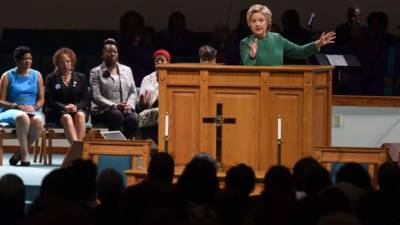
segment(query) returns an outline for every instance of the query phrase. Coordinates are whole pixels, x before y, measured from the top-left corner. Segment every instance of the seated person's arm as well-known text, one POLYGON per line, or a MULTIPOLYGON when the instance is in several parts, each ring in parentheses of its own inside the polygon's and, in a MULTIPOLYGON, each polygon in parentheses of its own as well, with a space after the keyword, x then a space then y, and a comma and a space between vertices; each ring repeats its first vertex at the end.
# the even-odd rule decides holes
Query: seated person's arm
POLYGON ((84 76, 79 76, 81 82, 79 87, 81 88, 82 96, 76 104, 76 108, 79 110, 80 109, 86 109, 89 107, 90 101, 90 96, 89 92, 88 87, 86 76, 82 74, 84 76))
POLYGON ((5 99, 7 99, 8 85, 8 80, 7 75, 8 74, 4 73, 1 78, 0 83, 0 107, 4 108, 13 109, 18 109, 18 105, 15 103, 9 102, 5 99))
POLYGON ((54 77, 53 74, 51 74, 46 77, 45 86, 45 100, 47 108, 57 111, 61 111, 65 110, 65 104, 56 100, 54 96, 55 96, 54 91, 54 89, 53 89, 55 85, 53 81, 54 81, 54 77))
POLYGON ((129 80, 127 81, 132 84, 130 87, 129 93, 130 93, 127 100, 125 110, 135 111, 135 107, 138 100, 137 90, 136 87, 132 71, 133 70, 129 69, 127 76, 129 80))
POLYGON ((147 90, 143 90, 145 91, 141 93, 139 97, 139 105, 141 109, 146 109, 150 108, 151 104, 151 95, 149 91, 147 90))
POLYGON ((38 89, 39 87, 38 94, 36 104, 35 106, 34 104, 34 111, 36 111, 42 107, 43 107, 45 101, 44 92, 44 88, 43 79, 41 73, 38 73, 38 89))
POLYGON ((90 82, 92 94, 93 101, 100 107, 106 108, 108 107, 112 107, 116 104, 114 102, 104 97, 103 96, 100 89, 101 88, 99 84, 99 76, 101 76, 98 71, 97 71, 93 69, 90 73, 90 82))

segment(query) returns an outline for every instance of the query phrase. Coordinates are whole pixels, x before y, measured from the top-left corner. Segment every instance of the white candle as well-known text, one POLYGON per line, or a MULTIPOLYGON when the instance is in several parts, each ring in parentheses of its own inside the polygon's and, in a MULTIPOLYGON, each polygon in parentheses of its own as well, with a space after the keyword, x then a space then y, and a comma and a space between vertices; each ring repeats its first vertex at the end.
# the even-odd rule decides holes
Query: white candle
POLYGON ((168 137, 169 133, 168 134, 169 130, 168 128, 170 127, 168 125, 169 121, 169 117, 168 112, 166 112, 165 117, 165 129, 164 127, 165 131, 165 137, 168 137))
POLYGON ((282 139, 282 120, 280 116, 278 116, 277 121, 277 139, 280 140, 282 139))

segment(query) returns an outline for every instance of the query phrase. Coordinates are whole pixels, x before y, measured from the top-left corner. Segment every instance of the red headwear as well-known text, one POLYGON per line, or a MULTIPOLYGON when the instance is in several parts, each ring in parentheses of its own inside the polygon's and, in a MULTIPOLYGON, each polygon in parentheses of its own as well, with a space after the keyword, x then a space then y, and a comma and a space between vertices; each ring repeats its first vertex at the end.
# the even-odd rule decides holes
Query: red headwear
POLYGON ((153 55, 153 59, 154 58, 158 55, 161 55, 165 57, 168 61, 169 62, 171 61, 171 57, 170 53, 166 50, 162 49, 158 49, 160 50, 155 51, 153 55))

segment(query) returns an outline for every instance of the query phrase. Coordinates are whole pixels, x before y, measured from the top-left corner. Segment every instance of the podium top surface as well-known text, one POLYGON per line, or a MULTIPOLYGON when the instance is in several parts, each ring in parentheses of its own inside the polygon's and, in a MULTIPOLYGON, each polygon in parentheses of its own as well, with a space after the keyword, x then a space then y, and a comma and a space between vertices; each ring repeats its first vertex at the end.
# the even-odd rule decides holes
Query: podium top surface
POLYGON ((329 65, 293 65, 271 66, 237 66, 218 64, 211 64, 189 63, 172 63, 170 64, 161 64, 157 65, 157 69, 163 69, 186 70, 198 69, 213 70, 227 70, 250 71, 263 71, 261 70, 270 71, 289 71, 287 72, 293 71, 316 72, 323 71, 332 70, 336 67, 329 65))

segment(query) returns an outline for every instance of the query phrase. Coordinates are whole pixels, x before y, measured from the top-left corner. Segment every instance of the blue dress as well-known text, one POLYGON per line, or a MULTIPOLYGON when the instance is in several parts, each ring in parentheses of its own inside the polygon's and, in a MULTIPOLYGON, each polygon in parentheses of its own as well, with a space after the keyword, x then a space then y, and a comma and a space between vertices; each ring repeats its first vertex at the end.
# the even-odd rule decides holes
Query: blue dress
MULTIPOLYGON (((17 73, 17 69, 14 68, 6 72, 6 75, 8 79, 8 89, 7 94, 6 101, 20 105, 35 105, 37 98, 39 89, 38 86, 38 80, 39 72, 33 69, 29 69, 28 75, 22 75, 17 73)), ((5 122, 11 125, 15 125, 15 118, 17 114, 24 111, 15 109, 0 108, 0 122, 5 122)), ((39 116, 44 117, 42 113, 38 111, 28 114, 31 116, 39 116)))

